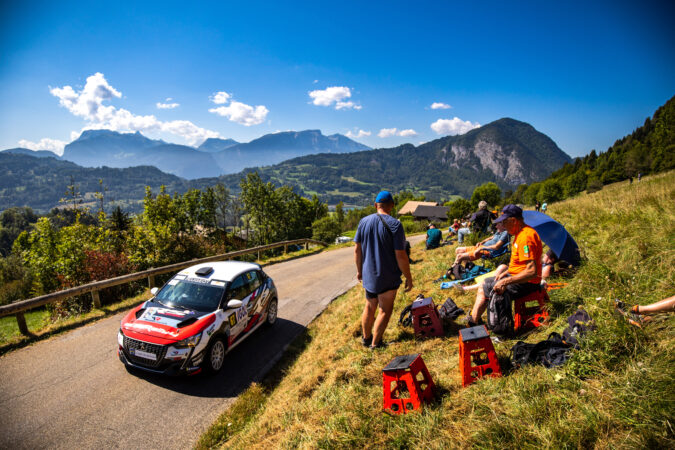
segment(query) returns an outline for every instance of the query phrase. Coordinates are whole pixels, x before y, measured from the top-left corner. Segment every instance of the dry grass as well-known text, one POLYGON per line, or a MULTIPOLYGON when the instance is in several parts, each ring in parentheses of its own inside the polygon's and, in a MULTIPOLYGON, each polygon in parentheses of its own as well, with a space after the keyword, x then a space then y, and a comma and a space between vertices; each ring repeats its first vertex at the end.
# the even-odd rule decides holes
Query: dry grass
MULTIPOLYGON (((597 330, 586 339, 583 346, 563 368, 550 370, 538 366, 509 371, 500 379, 486 379, 464 389, 459 382, 457 329, 448 330, 447 337, 416 341, 410 329, 400 328, 392 319, 384 338, 392 344, 382 351, 371 352, 359 344, 359 321, 364 293, 359 286, 336 300, 312 323, 302 341, 269 380, 256 386, 237 402, 240 409, 227 411, 201 441, 199 447, 224 446, 234 448, 398 448, 413 447, 436 448, 605 448, 674 447, 675 441, 673 430, 675 356, 673 316, 656 320, 643 330, 636 329, 612 313, 612 298, 645 304, 674 294, 675 173, 645 179, 630 186, 624 183, 551 206, 550 214, 565 224, 578 241, 588 259, 567 288, 551 292, 553 324, 528 335, 527 341, 544 340, 550 331, 562 331, 566 317, 582 303, 597 323, 597 330), (381 413, 382 391, 381 370, 394 356, 421 352, 439 390, 434 403, 418 413, 395 417, 381 413)), ((394 311, 399 311, 419 293, 432 296, 437 304, 450 295, 464 310, 472 307, 473 295, 441 290, 433 280, 441 275, 451 262, 454 246, 426 252, 419 246, 413 248, 415 290, 408 294, 399 292, 394 311)), ((513 341, 496 345, 500 360, 506 364, 513 341)))

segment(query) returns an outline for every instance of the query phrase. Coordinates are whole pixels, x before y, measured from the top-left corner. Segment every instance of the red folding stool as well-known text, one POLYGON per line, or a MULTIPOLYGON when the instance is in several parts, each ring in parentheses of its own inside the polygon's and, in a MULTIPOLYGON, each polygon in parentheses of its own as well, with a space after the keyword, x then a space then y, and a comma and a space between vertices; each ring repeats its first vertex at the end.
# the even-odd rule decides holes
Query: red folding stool
POLYGON ((550 301, 546 289, 541 289, 518 299, 514 300, 514 328, 516 333, 521 332, 534 327, 539 327, 548 323, 549 314, 544 305, 550 301))
POLYGON ((459 359, 460 371, 463 386, 465 387, 482 377, 486 376, 497 377, 501 377, 501 370, 494 347, 485 325, 480 325, 469 328, 461 329, 459 337, 459 359))
POLYGON ((394 414, 402 414, 420 408, 423 402, 430 402, 433 398, 434 383, 428 370, 422 359, 420 354, 396 356, 383 370, 383 409, 394 414))
POLYGON ((444 334, 443 325, 435 305, 431 297, 414 300, 412 307, 412 311, 414 332, 416 338, 425 338, 433 336, 443 336, 444 334))

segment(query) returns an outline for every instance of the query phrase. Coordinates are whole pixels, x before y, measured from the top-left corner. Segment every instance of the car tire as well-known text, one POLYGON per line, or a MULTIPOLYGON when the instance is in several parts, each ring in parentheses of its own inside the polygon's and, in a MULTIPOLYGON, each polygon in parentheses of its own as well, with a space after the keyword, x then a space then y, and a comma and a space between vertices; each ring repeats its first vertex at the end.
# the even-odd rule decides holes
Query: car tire
POLYGON ((227 351, 227 347, 225 341, 222 337, 215 337, 212 342, 208 346, 203 364, 203 368, 206 373, 212 375, 218 373, 224 365, 225 356, 227 351))
POLYGON ((273 298, 270 302, 267 308, 267 313, 265 325, 269 327, 273 326, 277 320, 278 314, 278 302, 276 298, 273 298))

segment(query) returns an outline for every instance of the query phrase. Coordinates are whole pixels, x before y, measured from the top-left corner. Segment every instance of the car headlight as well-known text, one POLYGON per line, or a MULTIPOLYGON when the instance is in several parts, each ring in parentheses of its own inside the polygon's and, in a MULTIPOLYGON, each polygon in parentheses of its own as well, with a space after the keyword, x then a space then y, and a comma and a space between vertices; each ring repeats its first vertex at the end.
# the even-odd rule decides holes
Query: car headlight
POLYGON ((195 347, 200 341, 202 333, 199 333, 195 335, 182 340, 175 343, 175 344, 172 345, 177 348, 180 348, 195 347))
POLYGON ((118 345, 121 347, 125 346, 124 345, 124 337, 120 329, 118 332, 118 345))

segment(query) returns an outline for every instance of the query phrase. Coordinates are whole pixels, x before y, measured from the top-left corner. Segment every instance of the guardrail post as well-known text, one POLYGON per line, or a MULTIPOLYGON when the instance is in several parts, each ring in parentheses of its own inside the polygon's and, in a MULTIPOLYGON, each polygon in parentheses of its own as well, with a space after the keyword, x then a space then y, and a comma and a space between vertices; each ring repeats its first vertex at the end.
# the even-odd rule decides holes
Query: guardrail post
POLYGON ((284 245, 284 254, 287 254, 288 252, 288 246, 286 245, 284 245))
POLYGON ((91 292, 91 294, 93 302, 95 308, 99 309, 101 308, 101 304, 99 294, 100 293, 96 290, 95 290, 91 292))
POLYGON ((261 252, 259 251, 257 252, 258 258, 256 259, 261 260, 261 252))
POLYGON ((155 279, 154 275, 150 275, 149 277, 148 275, 148 286, 151 290, 154 286, 155 288, 155 279))
POLYGON ((305 250, 309 250, 309 242, 305 242, 305 250))
POLYGON ((20 312, 16 313, 16 318, 19 330, 23 335, 27 336, 31 336, 31 334, 28 329, 23 312, 20 312))

